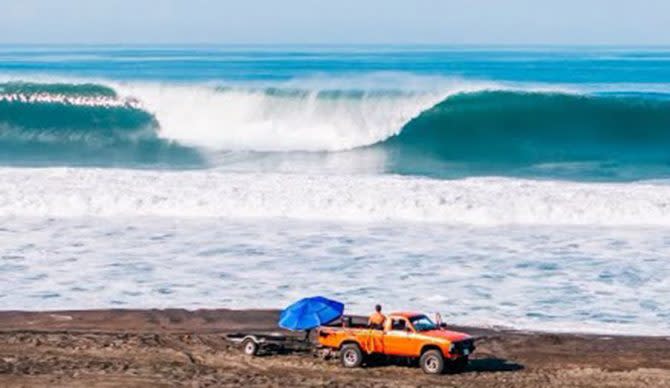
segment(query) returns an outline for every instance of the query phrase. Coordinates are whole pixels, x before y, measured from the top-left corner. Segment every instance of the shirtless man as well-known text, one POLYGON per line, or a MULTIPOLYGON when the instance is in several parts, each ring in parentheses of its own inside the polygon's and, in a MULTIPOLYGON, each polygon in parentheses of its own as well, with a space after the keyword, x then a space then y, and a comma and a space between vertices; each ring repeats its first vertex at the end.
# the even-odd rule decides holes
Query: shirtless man
POLYGON ((369 317, 368 324, 369 327, 377 329, 382 329, 384 323, 386 319, 385 315, 382 314, 382 309, 381 305, 376 305, 375 308, 375 312, 369 317))

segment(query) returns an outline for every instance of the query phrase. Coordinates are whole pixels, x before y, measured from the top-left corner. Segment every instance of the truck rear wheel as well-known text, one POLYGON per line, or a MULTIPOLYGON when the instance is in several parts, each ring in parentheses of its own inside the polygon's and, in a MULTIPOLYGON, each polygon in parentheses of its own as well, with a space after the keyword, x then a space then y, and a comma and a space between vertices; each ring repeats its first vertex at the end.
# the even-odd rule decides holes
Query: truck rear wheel
POLYGON ((444 358, 442 354, 439 350, 432 349, 424 352, 421 356, 420 361, 420 365, 423 371, 428 374, 440 374, 444 371, 445 362, 444 358))
POLYGON ((340 356, 342 365, 347 368, 353 368, 361 366, 363 362, 363 354, 360 348, 357 344, 350 344, 352 343, 343 345, 340 351, 340 356))

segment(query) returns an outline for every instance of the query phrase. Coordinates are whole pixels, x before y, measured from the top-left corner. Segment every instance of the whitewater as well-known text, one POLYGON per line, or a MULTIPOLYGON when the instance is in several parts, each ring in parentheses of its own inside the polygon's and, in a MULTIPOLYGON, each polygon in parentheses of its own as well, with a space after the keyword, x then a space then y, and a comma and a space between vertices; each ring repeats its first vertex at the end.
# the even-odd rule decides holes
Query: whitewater
POLYGON ((149 216, 155 217, 250 218, 272 217, 322 221, 339 220, 351 222, 381 221, 403 221, 492 226, 510 224, 541 225, 670 226, 670 185, 655 182, 595 184, 524 180, 504 178, 474 178, 455 180, 417 179, 395 176, 281 174, 277 173, 226 173, 212 171, 162 172, 134 171, 130 170, 51 168, 47 169, 0 169, 0 217, 126 217, 149 216))
POLYGON ((511 50, 420 48, 288 48, 284 51, 242 47, 156 48, 73 47, 69 49, 1 47, 0 60, 0 305, 7 309, 202 307, 279 307, 307 294, 325 294, 345 301, 351 313, 365 313, 378 300, 392 309, 418 309, 441 313, 452 323, 552 330, 666 335, 670 331, 669 270, 670 184, 670 53, 661 49, 511 50))

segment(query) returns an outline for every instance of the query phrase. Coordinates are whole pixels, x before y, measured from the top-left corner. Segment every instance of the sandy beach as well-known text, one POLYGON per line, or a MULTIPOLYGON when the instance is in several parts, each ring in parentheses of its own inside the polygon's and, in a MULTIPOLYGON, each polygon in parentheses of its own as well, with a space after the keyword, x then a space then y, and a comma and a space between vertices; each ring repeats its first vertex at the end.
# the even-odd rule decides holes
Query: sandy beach
POLYGON ((639 337, 569 334, 555 334, 461 327, 451 327, 477 336, 477 349, 466 372, 433 377, 425 375, 417 368, 400 365, 381 365, 352 370, 344 370, 336 359, 325 360, 310 352, 262 355, 254 358, 243 355, 239 349, 225 338, 226 334, 243 331, 276 331, 277 310, 96 310, 90 311, 26 312, 0 311, 0 387, 50 386, 55 387, 234 386, 324 386, 403 387, 416 386, 501 387, 591 387, 596 386, 619 387, 670 387, 670 337, 639 337))

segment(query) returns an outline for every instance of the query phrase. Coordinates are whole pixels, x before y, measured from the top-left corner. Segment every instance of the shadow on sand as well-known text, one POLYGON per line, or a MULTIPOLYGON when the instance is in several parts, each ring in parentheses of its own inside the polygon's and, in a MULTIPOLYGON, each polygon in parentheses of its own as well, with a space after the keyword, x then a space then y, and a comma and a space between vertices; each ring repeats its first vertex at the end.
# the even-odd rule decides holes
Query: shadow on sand
POLYGON ((492 357, 485 358, 479 359, 474 359, 470 360, 469 364, 465 369, 463 373, 474 372, 507 372, 518 371, 524 369, 523 365, 508 360, 492 357))
MULTIPOLYGON (((504 359, 491 357, 476 359, 471 359, 465 368, 454 366, 450 367, 448 363, 445 368, 445 374, 475 373, 488 372, 509 372, 518 371, 524 369, 523 365, 504 359)), ((419 368, 418 360, 414 359, 400 358, 375 357, 367 361, 365 366, 369 368, 375 368, 393 366, 419 368)))

